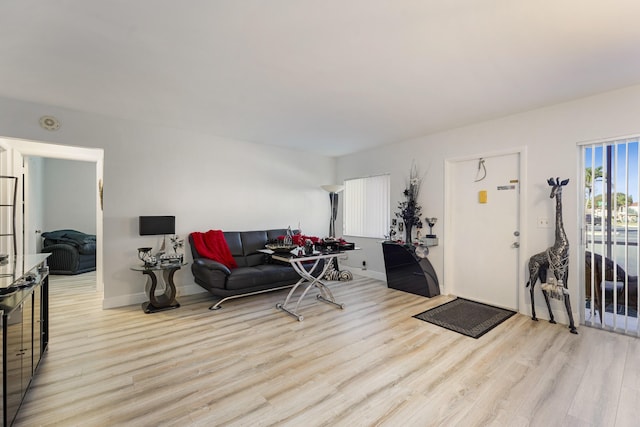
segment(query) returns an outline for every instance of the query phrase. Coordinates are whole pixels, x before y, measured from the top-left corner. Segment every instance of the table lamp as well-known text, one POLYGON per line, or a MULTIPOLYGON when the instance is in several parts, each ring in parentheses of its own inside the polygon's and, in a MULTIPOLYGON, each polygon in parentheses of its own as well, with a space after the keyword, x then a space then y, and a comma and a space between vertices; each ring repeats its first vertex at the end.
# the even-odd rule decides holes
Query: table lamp
POLYGON ((162 245, 157 255, 161 255, 165 252, 166 244, 166 234, 175 234, 175 216, 139 216, 139 233, 141 236, 150 235, 163 235, 162 245))

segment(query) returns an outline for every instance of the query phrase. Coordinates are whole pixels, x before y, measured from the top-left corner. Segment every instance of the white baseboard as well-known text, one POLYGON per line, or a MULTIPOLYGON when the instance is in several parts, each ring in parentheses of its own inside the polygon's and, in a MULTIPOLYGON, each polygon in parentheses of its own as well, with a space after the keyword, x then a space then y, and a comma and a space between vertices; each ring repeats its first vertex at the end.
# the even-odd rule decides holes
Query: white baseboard
MULTIPOLYGON (((109 309, 122 307, 132 305, 141 304, 149 300, 145 292, 138 292, 138 293, 103 299, 103 309, 109 309)), ((177 293, 176 297, 178 300, 180 296, 190 295, 207 292, 203 288, 194 283, 182 286, 176 288, 177 293)))
POLYGON ((131 305, 140 304, 148 300, 147 296, 143 293, 137 293, 135 294, 123 295, 115 297, 103 299, 103 309, 109 309, 123 307, 131 305))
POLYGON ((208 293, 204 288, 200 286, 195 283, 190 283, 192 284, 185 285, 177 289, 178 296, 183 295, 192 295, 202 293, 208 293))
POLYGON ((349 270, 352 274, 367 277, 385 282, 386 284, 386 274, 384 273, 374 271, 370 270, 363 270, 359 268, 354 268, 346 266, 341 266, 341 269, 349 270))
MULTIPOLYGON (((140 292, 127 295, 122 295, 115 297, 103 299, 103 309, 110 309, 133 305, 139 305, 149 300, 145 292, 140 292)), ((359 268, 344 267, 342 268, 352 272, 351 274, 372 278, 386 283, 386 274, 370 270, 363 270, 359 268)), ((177 300, 181 296, 192 295, 205 292, 207 291, 195 283, 192 283, 177 287, 177 300)))

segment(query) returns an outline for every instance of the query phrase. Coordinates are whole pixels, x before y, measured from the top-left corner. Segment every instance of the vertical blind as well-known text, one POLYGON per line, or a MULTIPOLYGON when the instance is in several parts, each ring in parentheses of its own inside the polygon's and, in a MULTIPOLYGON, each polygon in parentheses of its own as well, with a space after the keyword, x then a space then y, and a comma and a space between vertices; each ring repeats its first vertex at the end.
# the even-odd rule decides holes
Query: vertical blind
POLYGON ((344 195, 344 234, 351 236, 381 238, 389 231, 390 223, 390 175, 380 175, 369 177, 346 180, 344 195))
POLYGON ((582 146, 582 169, 584 188, 584 214, 581 219, 585 246, 584 259, 585 325, 597 327, 640 337, 640 325, 638 321, 638 308, 640 301, 637 276, 640 263, 640 254, 638 250, 638 190, 640 186, 639 162, 638 155, 639 141, 638 136, 582 146))

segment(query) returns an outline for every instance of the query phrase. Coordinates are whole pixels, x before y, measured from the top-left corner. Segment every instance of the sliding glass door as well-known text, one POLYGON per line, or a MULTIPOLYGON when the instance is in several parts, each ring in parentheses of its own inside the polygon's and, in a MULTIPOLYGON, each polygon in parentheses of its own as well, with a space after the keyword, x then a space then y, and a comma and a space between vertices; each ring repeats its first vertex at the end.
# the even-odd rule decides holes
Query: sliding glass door
POLYGON ((638 154, 639 140, 637 136, 623 139, 606 141, 582 146, 581 166, 584 189, 581 223, 583 233, 584 253, 580 254, 584 270, 581 279, 584 284, 584 324, 640 337, 640 326, 638 322, 638 312, 639 300, 637 279, 640 262, 640 255, 638 251, 638 191, 640 184, 638 154))

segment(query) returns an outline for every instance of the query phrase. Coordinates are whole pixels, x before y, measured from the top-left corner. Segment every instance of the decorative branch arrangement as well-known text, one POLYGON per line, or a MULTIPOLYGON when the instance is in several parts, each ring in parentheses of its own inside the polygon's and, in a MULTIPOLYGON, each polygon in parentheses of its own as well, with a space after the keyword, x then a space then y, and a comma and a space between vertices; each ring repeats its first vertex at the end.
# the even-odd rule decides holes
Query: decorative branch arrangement
POLYGON ((412 230, 413 226, 417 226, 418 228, 422 228, 421 213, 421 207, 417 201, 419 194, 422 180, 419 176, 417 166, 413 162, 410 172, 409 180, 403 193, 405 200, 399 202, 398 207, 399 211, 394 214, 404 222, 405 233, 406 237, 405 241, 407 245, 412 243, 412 230))
POLYGON ((173 247, 174 253, 178 254, 177 253, 177 249, 179 248, 182 248, 184 244, 184 240, 179 237, 178 235, 175 235, 171 237, 171 243, 173 247))

